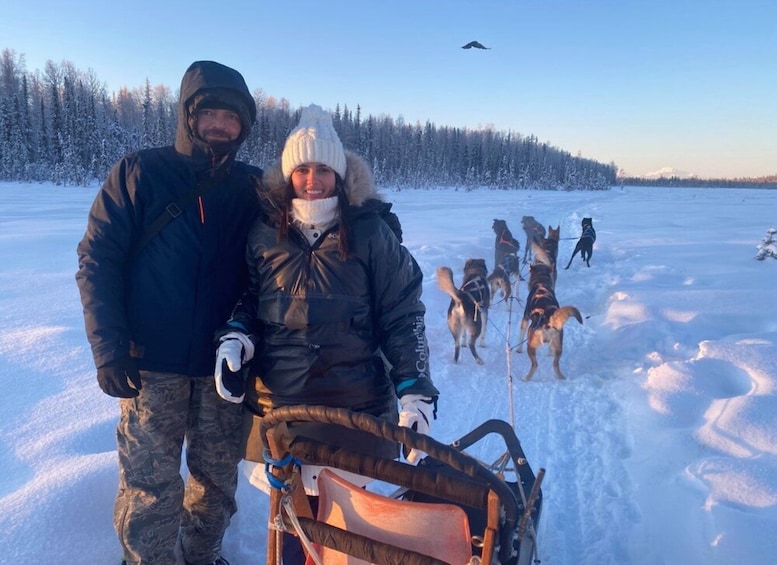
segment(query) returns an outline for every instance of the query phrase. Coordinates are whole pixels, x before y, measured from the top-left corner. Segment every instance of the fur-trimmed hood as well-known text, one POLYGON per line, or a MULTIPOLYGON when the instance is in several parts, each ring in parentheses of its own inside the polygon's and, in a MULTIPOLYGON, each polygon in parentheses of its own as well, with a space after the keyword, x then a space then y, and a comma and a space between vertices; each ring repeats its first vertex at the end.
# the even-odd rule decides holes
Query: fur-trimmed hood
MULTIPOLYGON (((344 180, 344 186, 345 194, 350 205, 357 208, 369 200, 382 200, 382 196, 378 192, 367 162, 360 156, 346 149, 346 174, 344 180)), ((270 200, 274 208, 283 209, 288 203, 288 181, 284 180, 279 160, 271 166, 265 170, 262 181, 264 190, 263 195, 270 200)))

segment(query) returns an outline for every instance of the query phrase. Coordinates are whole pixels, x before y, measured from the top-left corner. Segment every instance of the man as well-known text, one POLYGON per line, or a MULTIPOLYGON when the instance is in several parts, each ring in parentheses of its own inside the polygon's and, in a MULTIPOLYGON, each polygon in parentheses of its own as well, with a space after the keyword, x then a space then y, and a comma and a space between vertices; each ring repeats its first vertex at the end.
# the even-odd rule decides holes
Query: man
POLYGON ((240 444, 241 406, 221 401, 215 390, 213 372, 215 353, 213 333, 228 318, 247 281, 245 254, 246 235, 259 208, 250 176, 261 177, 262 170, 235 160, 237 151, 250 132, 256 116, 256 106, 241 74, 217 62, 197 61, 188 68, 181 83, 175 146, 136 151, 116 163, 92 205, 85 234, 78 246, 79 268, 76 277, 83 305, 86 330, 93 353, 99 385, 106 394, 119 398, 121 414, 117 430, 119 488, 114 507, 114 525, 124 552, 124 564, 172 565, 177 561, 174 552, 179 541, 187 565, 229 565, 220 555, 223 534, 236 508, 237 465, 241 457, 240 444), (184 440, 189 474, 185 485, 179 471, 184 440))

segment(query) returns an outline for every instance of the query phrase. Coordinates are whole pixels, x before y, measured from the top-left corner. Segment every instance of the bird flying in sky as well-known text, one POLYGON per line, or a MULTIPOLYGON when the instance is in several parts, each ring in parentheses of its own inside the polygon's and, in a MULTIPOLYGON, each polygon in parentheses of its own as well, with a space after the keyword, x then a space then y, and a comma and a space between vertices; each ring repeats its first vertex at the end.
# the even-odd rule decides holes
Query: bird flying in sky
POLYGON ((482 49, 491 49, 487 47, 486 47, 477 41, 472 41, 461 47, 463 48, 461 49, 469 49, 473 48, 482 49))

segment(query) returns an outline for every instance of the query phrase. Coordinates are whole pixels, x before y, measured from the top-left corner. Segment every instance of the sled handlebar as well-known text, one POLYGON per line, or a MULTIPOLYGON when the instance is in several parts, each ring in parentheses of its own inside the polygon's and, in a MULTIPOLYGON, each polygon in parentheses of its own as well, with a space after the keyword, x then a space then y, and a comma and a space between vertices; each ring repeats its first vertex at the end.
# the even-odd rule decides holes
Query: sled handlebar
POLYGON ((430 457, 467 476, 463 478, 448 476, 441 482, 438 472, 383 458, 365 456, 347 449, 333 447, 309 438, 293 438, 288 443, 288 449, 293 455, 304 463, 332 466, 416 490, 477 508, 487 506, 488 489, 496 493, 504 509, 506 523, 515 526, 518 520, 518 502, 512 489, 474 458, 452 446, 444 444, 432 438, 365 413, 352 412, 346 409, 318 406, 299 405, 282 407, 275 409, 263 416, 260 429, 261 437, 265 445, 269 445, 267 435, 272 429, 284 423, 305 422, 318 422, 361 431, 379 438, 387 439, 424 452, 430 457), (448 487, 440 486, 446 482, 450 483, 448 487))

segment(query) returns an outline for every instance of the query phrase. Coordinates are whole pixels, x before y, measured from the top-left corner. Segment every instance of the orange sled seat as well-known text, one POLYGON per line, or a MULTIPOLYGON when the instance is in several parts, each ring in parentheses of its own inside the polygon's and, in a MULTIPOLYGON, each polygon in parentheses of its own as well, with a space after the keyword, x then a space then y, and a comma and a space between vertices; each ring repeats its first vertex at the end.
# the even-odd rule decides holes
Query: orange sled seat
MULTIPOLYGON (((318 521, 403 549, 418 552, 448 563, 465 565, 470 562, 473 554, 468 517, 462 508, 451 504, 414 502, 398 500, 370 492, 356 486, 329 470, 324 468, 318 477, 319 495, 318 521)), ((367 562, 315 543, 315 548, 325 565, 361 565, 367 562)), ((309 555, 305 565, 314 565, 315 561, 309 555)))

